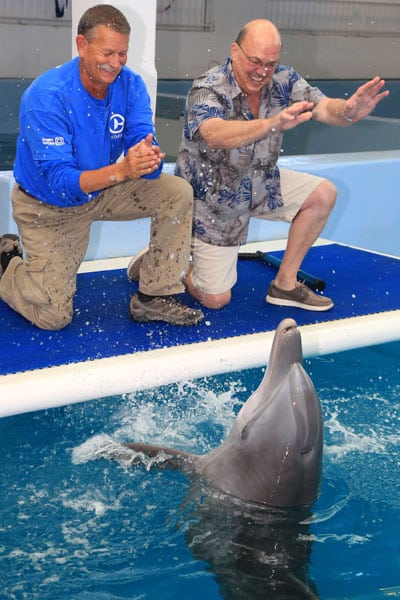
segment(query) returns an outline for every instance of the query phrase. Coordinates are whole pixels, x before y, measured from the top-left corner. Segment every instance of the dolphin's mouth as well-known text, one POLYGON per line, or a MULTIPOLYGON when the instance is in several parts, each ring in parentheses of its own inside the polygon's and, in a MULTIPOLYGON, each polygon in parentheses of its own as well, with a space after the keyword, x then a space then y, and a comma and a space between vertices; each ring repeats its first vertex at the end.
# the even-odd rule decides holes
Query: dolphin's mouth
POLYGON ((295 320, 287 318, 283 323, 281 334, 283 335, 285 335, 292 330, 297 328, 297 324, 295 320))
POLYGON ((269 369, 271 378, 278 380, 282 378, 289 368, 291 364, 298 362, 302 364, 303 356, 302 357, 301 337, 299 329, 295 320, 291 318, 286 318, 279 324, 272 346, 268 368, 269 369))

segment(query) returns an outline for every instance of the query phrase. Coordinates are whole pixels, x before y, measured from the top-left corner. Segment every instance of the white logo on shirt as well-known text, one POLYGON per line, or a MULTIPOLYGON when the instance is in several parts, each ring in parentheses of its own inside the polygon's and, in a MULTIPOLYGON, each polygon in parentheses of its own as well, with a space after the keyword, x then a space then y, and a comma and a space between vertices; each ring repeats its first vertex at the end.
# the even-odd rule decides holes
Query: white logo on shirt
POLYGON ((63 137, 61 136, 57 136, 59 137, 51 138, 42 138, 42 144, 48 146, 59 146, 64 145, 65 141, 63 137))
POLYGON ((114 135, 119 134, 121 134, 124 128, 125 120, 125 119, 122 115, 118 114, 113 114, 110 119, 110 123, 109 127, 110 133, 114 135))

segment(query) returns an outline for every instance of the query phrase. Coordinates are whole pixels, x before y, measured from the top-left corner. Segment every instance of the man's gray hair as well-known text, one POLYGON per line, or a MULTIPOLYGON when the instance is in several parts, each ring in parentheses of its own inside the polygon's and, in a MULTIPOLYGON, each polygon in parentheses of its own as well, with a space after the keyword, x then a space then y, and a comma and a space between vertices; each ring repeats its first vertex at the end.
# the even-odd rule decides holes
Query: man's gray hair
POLYGON ((105 4, 101 4, 92 7, 85 11, 80 20, 78 26, 78 35, 83 35, 90 40, 94 29, 99 25, 104 25, 111 28, 117 32, 122 34, 129 35, 131 30, 129 23, 121 11, 111 5, 105 4))

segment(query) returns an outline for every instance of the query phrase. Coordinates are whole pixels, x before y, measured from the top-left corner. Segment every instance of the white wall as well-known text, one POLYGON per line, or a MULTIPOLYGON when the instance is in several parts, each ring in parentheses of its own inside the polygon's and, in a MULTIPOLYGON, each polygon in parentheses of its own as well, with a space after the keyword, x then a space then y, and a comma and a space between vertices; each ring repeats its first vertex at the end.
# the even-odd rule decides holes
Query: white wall
MULTIPOLYGON (((380 34, 375 37, 352 35, 350 26, 344 35, 329 33, 324 34, 312 33, 302 34, 283 31, 283 43, 282 62, 293 66, 302 74, 311 78, 365 79, 378 74, 383 77, 396 79, 400 78, 400 35, 396 33, 385 36, 380 34)), ((248 20, 259 17, 266 18, 270 16, 268 9, 269 2, 262 0, 214 0, 215 32, 195 32, 157 31, 156 66, 160 78, 192 78, 229 55, 231 42, 236 38, 239 31, 248 20)), ((391 4, 400 6, 400 0, 393 0, 391 4)))
MULTIPOLYGON (((386 35, 379 34, 375 37, 357 36, 348 31, 345 35, 313 33, 301 34, 283 31, 283 61, 292 65, 304 75, 313 78, 365 79, 375 74, 394 79, 400 79, 400 34, 386 35)), ((229 54, 230 44, 244 23, 254 17, 268 17, 268 2, 264 0, 215 0, 214 5, 215 32, 187 32, 156 30, 156 66, 159 78, 192 78, 216 62, 220 62, 229 54)), ((53 25, 33 24, 23 24, 16 22, 2 22, 2 7, 0 2, 0 77, 35 77, 48 68, 66 61, 71 57, 71 26, 60 18, 53 25)), ((144 41, 140 20, 136 23, 133 15, 133 34, 131 44, 131 56, 138 55, 135 47, 141 47, 144 41)), ((133 3, 129 0, 119 3, 131 14, 133 3)), ((81 0, 72 0, 74 11, 81 0)), ((135 0, 146 6, 150 0, 135 0)), ((392 0, 391 5, 400 5, 400 0, 392 0)), ((379 6, 383 0, 371 4, 379 6)), ((91 0, 88 5, 96 3, 91 0)))

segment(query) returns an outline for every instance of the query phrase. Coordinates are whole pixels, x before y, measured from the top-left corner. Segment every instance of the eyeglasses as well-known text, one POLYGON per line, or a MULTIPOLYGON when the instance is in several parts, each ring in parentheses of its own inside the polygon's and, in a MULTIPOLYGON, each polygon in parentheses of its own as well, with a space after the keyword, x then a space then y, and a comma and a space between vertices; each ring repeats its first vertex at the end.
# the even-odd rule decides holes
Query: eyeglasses
POLYGON ((259 58, 251 56, 248 56, 241 46, 237 41, 236 43, 238 47, 239 47, 246 59, 253 67, 258 68, 262 68, 264 72, 265 72, 276 69, 279 63, 278 61, 272 61, 265 63, 262 62, 259 58))

